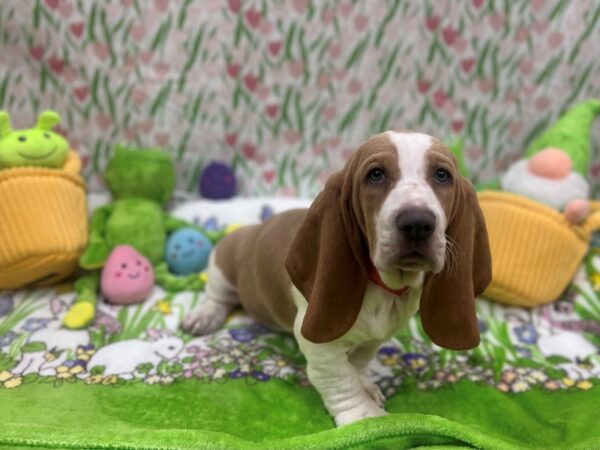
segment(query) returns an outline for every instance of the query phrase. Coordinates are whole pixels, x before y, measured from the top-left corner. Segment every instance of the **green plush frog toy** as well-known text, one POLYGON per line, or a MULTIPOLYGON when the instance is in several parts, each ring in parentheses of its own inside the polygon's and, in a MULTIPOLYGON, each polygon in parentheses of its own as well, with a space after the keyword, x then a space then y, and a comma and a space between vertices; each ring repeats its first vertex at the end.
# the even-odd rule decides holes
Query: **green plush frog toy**
POLYGON ((27 166, 31 166, 51 168, 59 168, 63 166, 69 151, 69 145, 66 139, 51 129, 60 122, 60 117, 55 111, 45 111, 41 113, 34 128, 22 130, 12 130, 9 114, 5 111, 0 111, 0 169, 27 166))
MULTIPOLYGON (((188 223, 165 213, 163 209, 171 196, 175 183, 175 170, 170 156, 158 150, 148 149, 131 149, 118 146, 113 157, 108 163, 104 177, 115 201, 94 211, 91 220, 88 246, 80 259, 80 267, 91 271, 75 283, 77 298, 65 317, 64 326, 74 329, 86 327, 94 319, 101 271, 115 247, 126 245, 138 252, 153 266, 156 282, 168 291, 173 292, 184 290, 202 290, 205 280, 195 274, 179 276, 170 273, 164 261, 164 252, 168 234, 182 228, 192 227, 188 223)), ((210 233, 200 230, 214 242, 220 237, 220 233, 210 233)))

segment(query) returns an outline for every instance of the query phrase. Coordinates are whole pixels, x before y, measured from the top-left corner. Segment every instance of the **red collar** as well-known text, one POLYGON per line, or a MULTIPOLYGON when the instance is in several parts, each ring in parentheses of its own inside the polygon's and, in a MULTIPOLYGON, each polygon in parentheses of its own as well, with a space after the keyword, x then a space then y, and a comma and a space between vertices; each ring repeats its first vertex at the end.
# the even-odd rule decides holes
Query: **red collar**
POLYGON ((393 289, 385 285, 381 278, 377 269, 371 264, 369 266, 369 280, 382 289, 394 295, 399 297, 403 295, 410 289, 408 285, 399 289, 393 289))

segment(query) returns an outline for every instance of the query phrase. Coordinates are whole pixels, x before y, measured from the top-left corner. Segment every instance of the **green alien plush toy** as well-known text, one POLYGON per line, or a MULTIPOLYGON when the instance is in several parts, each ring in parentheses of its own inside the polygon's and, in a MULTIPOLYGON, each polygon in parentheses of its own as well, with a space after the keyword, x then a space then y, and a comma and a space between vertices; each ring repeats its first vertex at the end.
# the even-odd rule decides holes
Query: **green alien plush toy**
POLYGON ((34 128, 23 130, 12 130, 9 113, 0 110, 0 169, 16 167, 29 166, 52 168, 59 168, 63 166, 69 151, 69 145, 66 139, 51 129, 60 122, 60 117, 55 111, 45 111, 41 113, 34 128))
MULTIPOLYGON (((94 211, 91 220, 88 246, 80 259, 80 267, 92 271, 75 282, 77 298, 65 317, 64 326, 74 329, 86 327, 94 319, 100 278, 100 271, 115 247, 125 245, 129 246, 146 258, 154 268, 156 282, 168 291, 174 292, 182 290, 201 290, 204 286, 204 280, 196 274, 177 276, 169 272, 163 259, 168 234, 181 228, 193 226, 186 222, 168 215, 162 210, 170 198, 175 185, 175 170, 170 156, 158 150, 148 149, 131 149, 118 146, 113 157, 108 163, 104 176, 106 182, 115 201, 94 211)), ((212 240, 218 240, 219 234, 211 234, 207 236, 212 240)))

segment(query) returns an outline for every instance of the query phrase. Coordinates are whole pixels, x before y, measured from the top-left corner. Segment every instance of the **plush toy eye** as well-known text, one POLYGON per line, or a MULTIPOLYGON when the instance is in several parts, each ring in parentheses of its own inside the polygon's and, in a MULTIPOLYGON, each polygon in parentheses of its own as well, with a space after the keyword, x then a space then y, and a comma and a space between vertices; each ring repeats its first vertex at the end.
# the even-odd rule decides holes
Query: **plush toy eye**
POLYGON ((45 138, 49 139, 50 138, 50 134, 46 132, 43 134, 45 138))
POLYGON ((22 135, 18 137, 18 140, 21 142, 25 142, 27 140, 26 136, 22 135))
POLYGON ((382 169, 378 168, 375 168, 369 172, 367 177, 369 182, 373 184, 381 184, 385 179, 385 174, 382 169))
POLYGON ((127 268, 127 264, 126 263, 122 263, 121 265, 122 269, 126 269, 127 268))
POLYGON ((142 264, 142 263, 139 259, 137 262, 138 267, 139 266, 143 265, 142 264))
POLYGON ((194 239, 190 237, 188 240, 189 243, 192 244, 194 243, 194 239))
POLYGON ((176 250, 180 250, 180 248, 181 248, 179 244, 176 244, 175 247, 176 250))
POLYGON ((448 184, 451 182, 452 178, 450 174, 447 170, 442 168, 438 168, 434 174, 434 178, 437 183, 444 185, 448 184))

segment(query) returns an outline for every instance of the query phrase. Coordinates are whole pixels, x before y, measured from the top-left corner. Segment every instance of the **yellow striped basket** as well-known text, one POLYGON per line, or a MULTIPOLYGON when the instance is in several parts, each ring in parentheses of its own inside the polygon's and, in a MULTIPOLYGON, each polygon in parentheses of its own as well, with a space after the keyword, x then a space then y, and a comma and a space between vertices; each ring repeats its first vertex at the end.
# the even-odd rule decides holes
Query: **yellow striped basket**
POLYGON ((78 268, 78 259, 87 244, 87 219, 85 183, 80 175, 81 163, 77 154, 71 150, 62 169, 53 169, 33 167, 21 167, 0 170, 0 289, 13 289, 28 286, 43 286, 55 283, 71 275, 78 268))
POLYGON ((561 212, 522 196, 510 193, 491 191, 482 191, 478 197, 485 218, 489 236, 492 259, 492 282, 482 296, 509 305, 532 307, 552 302, 558 299, 572 280, 588 250, 593 231, 600 229, 600 202, 592 202, 592 212, 583 224, 577 225, 570 224, 561 212))

